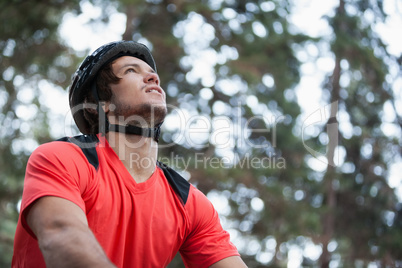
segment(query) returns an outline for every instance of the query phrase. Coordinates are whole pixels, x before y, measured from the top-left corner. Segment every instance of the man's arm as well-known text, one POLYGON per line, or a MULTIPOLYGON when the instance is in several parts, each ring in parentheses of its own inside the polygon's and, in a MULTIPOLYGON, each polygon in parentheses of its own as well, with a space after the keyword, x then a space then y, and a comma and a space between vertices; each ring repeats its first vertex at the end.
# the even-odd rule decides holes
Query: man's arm
POLYGON ((32 205, 26 216, 26 220, 28 225, 36 236, 47 267, 105 267, 103 268, 115 267, 108 259, 102 248, 89 228, 85 214, 80 207, 72 202, 62 198, 47 196, 39 199, 32 205))
POLYGON ((239 256, 230 256, 232 257, 228 257, 217 262, 210 266, 210 268, 242 268, 247 267, 245 263, 243 261, 239 256))

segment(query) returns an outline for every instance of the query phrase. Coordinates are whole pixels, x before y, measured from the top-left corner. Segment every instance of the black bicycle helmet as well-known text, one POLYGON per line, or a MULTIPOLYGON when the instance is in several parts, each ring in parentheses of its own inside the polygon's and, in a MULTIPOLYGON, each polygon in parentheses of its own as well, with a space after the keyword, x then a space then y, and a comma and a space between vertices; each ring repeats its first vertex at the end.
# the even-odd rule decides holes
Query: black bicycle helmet
MULTIPOLYGON (((91 133, 91 127, 84 116, 83 107, 87 94, 92 91, 96 100, 98 101, 97 107, 98 113, 102 113, 99 103, 99 99, 95 79, 98 71, 107 64, 116 59, 123 56, 134 56, 144 61, 157 73, 156 65, 150 50, 144 45, 140 43, 132 41, 118 41, 106 44, 100 47, 87 57, 85 59, 73 76, 73 81, 69 91, 69 103, 73 116, 75 122, 79 130, 84 134, 97 134, 95 133, 91 133)), ((124 132, 149 137, 153 137, 158 140, 160 128, 160 125, 151 129, 145 129, 134 126, 124 126, 110 125, 105 115, 105 132, 109 131, 109 129, 113 131, 124 132)))

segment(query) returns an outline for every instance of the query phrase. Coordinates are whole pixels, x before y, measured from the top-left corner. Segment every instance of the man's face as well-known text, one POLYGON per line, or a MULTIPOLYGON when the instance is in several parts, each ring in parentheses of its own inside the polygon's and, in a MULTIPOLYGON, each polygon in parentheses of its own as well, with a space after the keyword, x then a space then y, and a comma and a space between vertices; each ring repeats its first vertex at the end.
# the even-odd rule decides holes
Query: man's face
POLYGON ((140 59, 130 56, 124 56, 115 60, 112 65, 112 69, 115 75, 122 79, 116 84, 111 84, 112 96, 109 107, 109 111, 108 115, 115 117, 111 120, 116 123, 124 125, 129 123, 146 127, 153 127, 164 120, 167 112, 166 103, 166 96, 164 91, 160 86, 159 76, 155 72, 149 65, 140 59))

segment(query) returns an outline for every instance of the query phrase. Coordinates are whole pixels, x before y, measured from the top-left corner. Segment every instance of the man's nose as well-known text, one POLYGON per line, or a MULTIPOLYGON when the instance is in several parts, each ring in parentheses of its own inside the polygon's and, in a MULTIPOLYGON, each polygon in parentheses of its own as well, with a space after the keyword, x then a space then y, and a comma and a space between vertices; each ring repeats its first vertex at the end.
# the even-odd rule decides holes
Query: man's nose
POLYGON ((153 72, 149 72, 144 78, 145 81, 143 82, 148 83, 153 82, 158 85, 159 85, 159 78, 157 74, 153 72))

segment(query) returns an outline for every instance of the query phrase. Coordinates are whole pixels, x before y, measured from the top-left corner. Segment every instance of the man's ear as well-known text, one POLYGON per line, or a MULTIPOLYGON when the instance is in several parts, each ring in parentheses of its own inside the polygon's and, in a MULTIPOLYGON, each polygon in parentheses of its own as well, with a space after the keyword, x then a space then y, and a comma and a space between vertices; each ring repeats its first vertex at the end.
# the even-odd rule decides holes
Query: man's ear
POLYGON ((111 105, 110 101, 103 101, 105 102, 101 102, 101 105, 106 115, 110 110, 111 112, 111 105))

